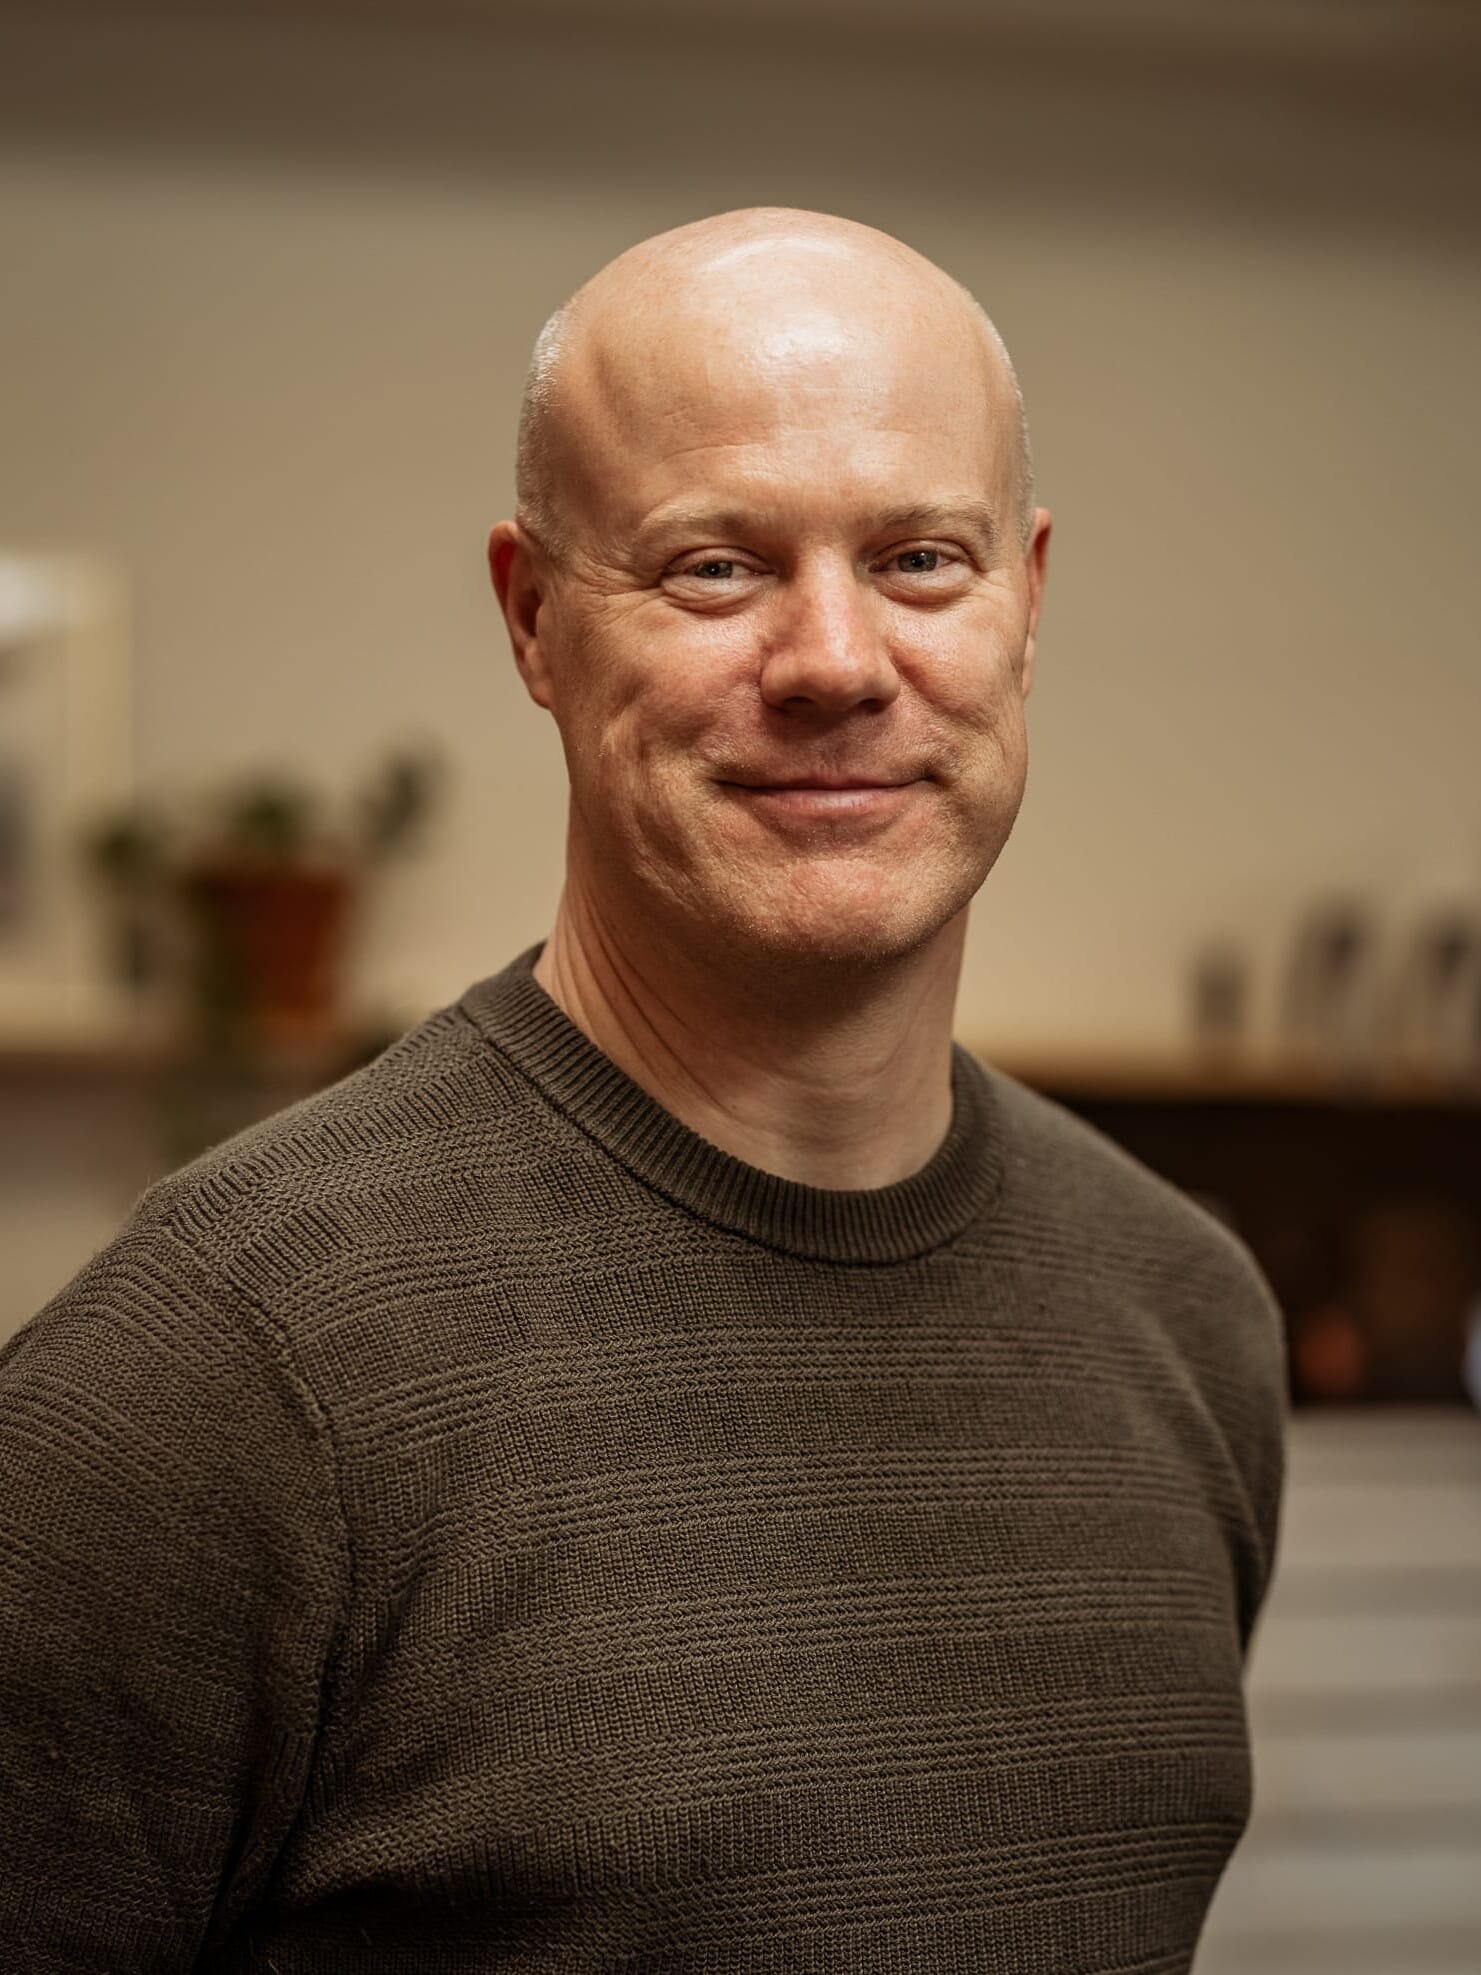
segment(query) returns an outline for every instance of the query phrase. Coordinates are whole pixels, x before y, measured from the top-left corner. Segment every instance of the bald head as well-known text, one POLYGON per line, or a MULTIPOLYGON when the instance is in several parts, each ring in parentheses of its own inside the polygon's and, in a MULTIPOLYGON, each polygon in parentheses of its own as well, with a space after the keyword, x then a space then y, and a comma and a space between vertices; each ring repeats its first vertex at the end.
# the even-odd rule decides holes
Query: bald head
POLYGON ((895 374, 906 359, 932 380, 945 415, 982 425, 983 444, 1002 463, 1004 516, 1021 549, 1031 540, 1034 511, 1030 452, 1022 397, 1008 353, 990 320, 970 293, 933 263, 884 232, 835 216, 782 208, 754 208, 714 216, 644 240, 605 266, 550 318, 537 340, 521 407, 516 479, 520 520, 557 557, 569 552, 591 478, 675 419, 677 402, 764 389, 784 404, 803 370, 814 387, 833 365, 842 377, 895 374))

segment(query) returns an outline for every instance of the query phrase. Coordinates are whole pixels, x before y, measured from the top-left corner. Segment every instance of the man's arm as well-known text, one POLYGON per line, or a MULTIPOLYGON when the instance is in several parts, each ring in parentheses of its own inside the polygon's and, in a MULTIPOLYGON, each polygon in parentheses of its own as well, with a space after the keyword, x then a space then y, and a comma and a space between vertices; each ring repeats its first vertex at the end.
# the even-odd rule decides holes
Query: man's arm
POLYGON ((320 1411, 270 1322, 215 1279, 177 1236, 140 1213, 0 1354, 0 1938, 14 1975, 166 1975, 193 1968, 257 1894, 300 1804, 319 1716, 321 1689, 348 1593, 347 1549, 331 1448, 320 1411))

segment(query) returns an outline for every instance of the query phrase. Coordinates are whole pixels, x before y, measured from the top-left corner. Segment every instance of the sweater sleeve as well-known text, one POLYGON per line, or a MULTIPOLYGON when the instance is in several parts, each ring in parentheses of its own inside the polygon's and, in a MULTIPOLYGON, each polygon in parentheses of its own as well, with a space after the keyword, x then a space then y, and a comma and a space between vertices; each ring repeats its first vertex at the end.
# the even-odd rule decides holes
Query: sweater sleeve
POLYGON ((301 1803, 319 1717, 320 1697, 348 1594, 348 1551, 332 1453, 322 1414, 268 1317, 214 1276, 183 1241, 137 1208, 133 1219, 0 1353, 0 1934, 14 1975, 165 1975, 195 1968, 258 1894, 301 1803))

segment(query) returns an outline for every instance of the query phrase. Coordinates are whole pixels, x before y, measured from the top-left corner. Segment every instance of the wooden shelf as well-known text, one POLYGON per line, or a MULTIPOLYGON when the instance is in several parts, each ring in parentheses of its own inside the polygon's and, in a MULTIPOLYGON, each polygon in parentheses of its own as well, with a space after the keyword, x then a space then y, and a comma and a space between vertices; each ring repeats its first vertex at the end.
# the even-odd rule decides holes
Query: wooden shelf
POLYGON ((214 1058, 194 1052, 176 1039, 121 1036, 84 1041, 61 1039, 20 1041, 0 1039, 0 1084, 136 1084, 199 1064, 216 1063, 271 1082, 280 1080, 308 1084, 334 1077, 384 1045, 381 1032, 354 1032, 298 1046, 285 1045, 254 1052, 250 1058, 214 1058))
POLYGON ((1191 1051, 1047 1051, 1033 1054, 982 1047, 974 1050, 982 1059, 1028 1085, 1051 1094, 1063 1092, 1088 1099, 1212 1103, 1481 1107, 1481 1068, 1464 1077, 1446 1077, 1424 1066, 1398 1063, 1345 1067, 1299 1052, 1272 1052, 1244 1057, 1201 1056, 1191 1051))

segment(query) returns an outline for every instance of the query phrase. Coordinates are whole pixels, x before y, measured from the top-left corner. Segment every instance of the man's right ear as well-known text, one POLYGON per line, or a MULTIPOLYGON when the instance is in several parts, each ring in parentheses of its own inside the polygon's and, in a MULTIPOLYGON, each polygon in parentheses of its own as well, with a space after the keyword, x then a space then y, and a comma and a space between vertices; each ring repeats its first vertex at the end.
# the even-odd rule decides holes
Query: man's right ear
POLYGON ((503 520, 493 525, 488 542, 488 561, 493 586, 506 622, 516 665, 530 695, 537 704, 549 710, 553 703, 552 681, 540 637, 540 614, 547 599, 548 566, 534 543, 515 520, 503 520))

